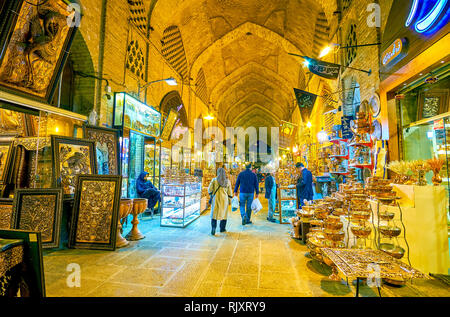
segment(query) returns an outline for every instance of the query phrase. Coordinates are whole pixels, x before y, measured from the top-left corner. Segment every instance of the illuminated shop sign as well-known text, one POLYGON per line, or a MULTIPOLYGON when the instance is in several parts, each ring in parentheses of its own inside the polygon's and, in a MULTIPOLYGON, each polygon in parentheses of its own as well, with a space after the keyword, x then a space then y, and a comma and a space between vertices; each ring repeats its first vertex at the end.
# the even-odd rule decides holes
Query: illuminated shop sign
POLYGON ((405 22, 405 26, 408 27, 412 24, 413 20, 417 20, 414 24, 414 30, 419 33, 431 32, 441 28, 448 20, 449 9, 447 5, 449 1, 447 0, 430 1, 424 0, 413 0, 408 16, 405 22))
POLYGON ((407 41, 406 37, 401 39, 396 39, 382 54, 382 62, 383 66, 386 66, 394 61, 398 61, 406 55, 407 45, 407 41))

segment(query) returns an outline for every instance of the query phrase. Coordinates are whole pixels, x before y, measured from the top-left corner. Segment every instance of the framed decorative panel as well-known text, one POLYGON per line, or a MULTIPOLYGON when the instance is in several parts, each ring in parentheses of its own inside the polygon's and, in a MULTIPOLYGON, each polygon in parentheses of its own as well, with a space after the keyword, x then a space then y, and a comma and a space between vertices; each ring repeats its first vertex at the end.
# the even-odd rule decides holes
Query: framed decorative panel
POLYGON ((2 27, 2 43, 0 59, 0 84, 7 89, 24 94, 33 96, 37 99, 49 102, 55 90, 57 79, 61 72, 69 51, 78 23, 68 23, 71 19, 75 22, 79 15, 75 17, 72 11, 67 9, 70 1, 62 0, 18 0, 11 2, 1 16, 2 20, 7 22, 2 27))
POLYGON ((12 220, 13 210, 13 200, 11 199, 0 199, 0 230, 7 230, 12 228, 11 224, 12 220))
POLYGON ((64 196, 75 194, 76 180, 76 175, 91 174, 97 174, 97 167, 95 151, 95 142, 91 140, 57 136, 52 135, 51 139, 53 158, 53 187, 62 187, 64 196))
POLYGON ((97 162, 98 174, 105 175, 119 175, 119 155, 120 151, 119 142, 119 130, 88 125, 84 125, 83 128, 84 138, 95 141, 96 149, 96 156, 97 162))
POLYGON ((10 165, 12 160, 13 152, 13 140, 11 139, 0 139, 0 184, 4 184, 7 182, 10 170, 10 165))
POLYGON ((55 248, 59 246, 60 238, 60 228, 62 213, 62 189, 17 189, 15 192, 12 224, 14 229, 27 230, 41 233, 43 248, 55 248))
POLYGON ((69 248, 83 248, 88 249, 115 250, 121 189, 121 176, 97 175, 79 175, 77 178, 77 186, 71 224, 68 244, 69 248))

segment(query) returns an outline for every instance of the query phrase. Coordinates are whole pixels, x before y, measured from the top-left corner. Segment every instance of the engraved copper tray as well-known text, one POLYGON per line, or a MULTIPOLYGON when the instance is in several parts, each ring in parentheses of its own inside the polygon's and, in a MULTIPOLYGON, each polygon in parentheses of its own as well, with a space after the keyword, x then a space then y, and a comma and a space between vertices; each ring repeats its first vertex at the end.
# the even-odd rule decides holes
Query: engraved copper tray
POLYGON ((380 278, 395 279, 429 278, 426 275, 404 263, 379 250, 374 250, 366 249, 362 250, 356 249, 346 249, 322 248, 321 250, 325 256, 329 258, 336 266, 340 275, 346 278, 350 278, 354 279, 359 278, 367 278, 373 274, 373 268, 370 264, 380 266, 380 278))

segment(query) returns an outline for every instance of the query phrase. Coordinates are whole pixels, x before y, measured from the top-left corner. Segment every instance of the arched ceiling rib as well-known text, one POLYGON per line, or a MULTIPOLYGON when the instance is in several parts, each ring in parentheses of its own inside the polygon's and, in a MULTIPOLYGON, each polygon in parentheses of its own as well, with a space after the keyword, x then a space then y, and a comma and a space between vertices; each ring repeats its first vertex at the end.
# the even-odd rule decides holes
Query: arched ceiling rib
POLYGON ((167 0, 161 1, 149 0, 149 19, 154 31, 151 35, 157 44, 162 37, 164 29, 171 25, 178 26, 183 40, 191 83, 195 83, 200 73, 205 78, 207 89, 204 98, 211 102, 222 121, 235 123, 272 124, 284 119, 294 99, 293 88, 300 86, 299 78, 305 78, 299 59, 287 54, 292 53, 311 56, 313 52, 317 17, 320 13, 320 21, 325 21, 321 5, 322 1, 310 0, 167 0))

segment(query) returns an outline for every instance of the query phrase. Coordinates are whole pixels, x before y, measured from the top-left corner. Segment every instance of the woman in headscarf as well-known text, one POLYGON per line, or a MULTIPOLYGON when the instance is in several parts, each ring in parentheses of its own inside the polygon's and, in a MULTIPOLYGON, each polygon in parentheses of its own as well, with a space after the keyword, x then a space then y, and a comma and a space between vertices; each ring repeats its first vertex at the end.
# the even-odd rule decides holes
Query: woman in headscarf
POLYGON ((220 220, 220 232, 226 232, 225 226, 226 227, 228 207, 230 205, 232 196, 233 194, 231 186, 231 182, 227 179, 226 172, 224 168, 219 168, 217 171, 217 177, 212 180, 207 191, 212 198, 211 209, 211 225, 212 227, 211 234, 215 235, 217 224, 217 220, 220 220))
POLYGON ((143 171, 139 176, 136 181, 136 191, 139 197, 148 199, 148 208, 152 210, 155 206, 157 202, 161 200, 160 191, 148 180, 146 180, 147 172, 143 171))

